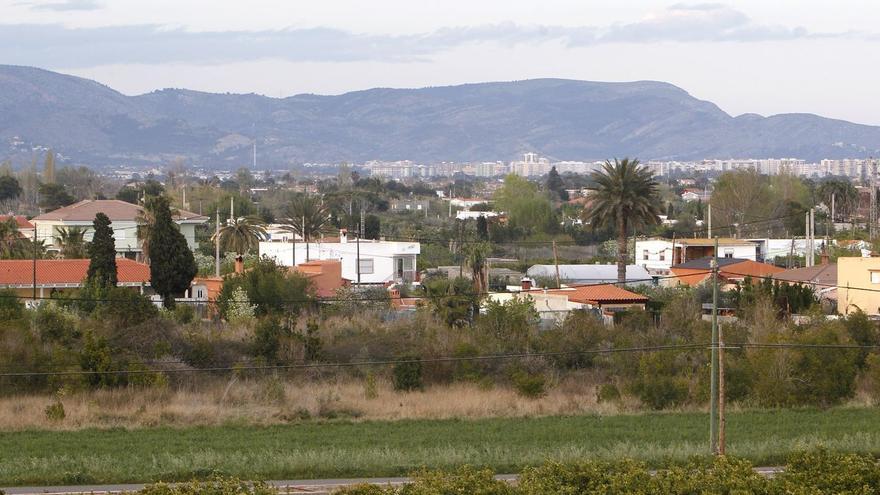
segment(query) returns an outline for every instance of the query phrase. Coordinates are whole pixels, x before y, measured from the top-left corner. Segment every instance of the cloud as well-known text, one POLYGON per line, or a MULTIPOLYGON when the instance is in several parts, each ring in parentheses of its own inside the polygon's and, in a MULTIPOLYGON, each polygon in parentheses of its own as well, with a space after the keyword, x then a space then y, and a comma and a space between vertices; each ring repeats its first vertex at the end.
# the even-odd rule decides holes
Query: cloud
MULTIPOLYGON (((291 29, 256 31, 195 32, 156 25, 145 25, 90 28, 69 28, 59 25, 40 25, 34 24, 0 25, 0 45, 6 48, 2 63, 61 68, 79 68, 118 64, 158 64, 169 63, 214 64, 265 59, 278 59, 297 62, 396 61, 422 60, 448 50, 472 43, 531 44, 555 41, 571 47, 615 43, 693 42, 762 42, 851 35, 851 33, 813 33, 799 27, 770 26, 756 23, 742 12, 720 4, 677 4, 632 23, 603 26, 568 27, 506 23, 466 27, 450 27, 423 34, 405 35, 361 34, 330 28, 291 29)), ((68 0, 64 2, 40 3, 40 8, 85 8, 93 3, 89 0, 68 0)))
POLYGON ((95 0, 60 0, 58 1, 25 1, 19 2, 15 5, 26 6, 33 10, 55 11, 59 12, 74 11, 91 11, 101 9, 103 6, 95 0))

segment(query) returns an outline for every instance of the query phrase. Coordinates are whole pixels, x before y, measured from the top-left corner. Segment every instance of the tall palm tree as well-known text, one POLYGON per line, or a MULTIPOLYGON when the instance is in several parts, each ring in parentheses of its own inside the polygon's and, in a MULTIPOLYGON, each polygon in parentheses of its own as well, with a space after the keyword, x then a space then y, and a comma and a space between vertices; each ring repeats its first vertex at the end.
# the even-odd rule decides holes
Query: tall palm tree
POLYGON ((330 223, 330 209, 324 205, 319 198, 305 195, 297 196, 288 206, 287 211, 288 217, 284 222, 286 230, 301 236, 306 245, 306 261, 309 261, 309 242, 326 230, 330 223))
POLYGON ((19 259, 32 252, 27 249, 28 244, 21 234, 14 218, 10 217, 0 223, 0 259, 19 259))
POLYGON ((630 228, 634 229, 658 223, 660 211, 660 202, 656 183, 648 169, 640 166, 637 159, 624 158, 623 160, 606 161, 601 170, 593 172, 590 177, 594 185, 588 188, 592 192, 587 196, 590 201, 583 213, 584 220, 590 223, 592 229, 608 227, 616 229, 618 250, 618 282, 623 283, 626 279, 626 267, 628 259, 627 246, 627 234, 630 228))
POLYGON ((79 259, 86 258, 86 243, 84 237, 88 229, 87 228, 72 226, 74 227, 65 227, 59 229, 57 238, 61 248, 61 254, 64 259, 79 259))
POLYGON ((465 250, 465 260, 467 265, 471 268, 474 291, 479 297, 488 291, 488 258, 491 253, 491 245, 487 242, 477 242, 467 246, 465 250))
POLYGON ((236 252, 240 258, 249 251, 258 249, 259 242, 267 238, 267 233, 265 228, 265 224, 258 216, 248 216, 229 220, 227 224, 219 229, 219 235, 212 236, 212 240, 219 243, 224 250, 228 250, 236 252))

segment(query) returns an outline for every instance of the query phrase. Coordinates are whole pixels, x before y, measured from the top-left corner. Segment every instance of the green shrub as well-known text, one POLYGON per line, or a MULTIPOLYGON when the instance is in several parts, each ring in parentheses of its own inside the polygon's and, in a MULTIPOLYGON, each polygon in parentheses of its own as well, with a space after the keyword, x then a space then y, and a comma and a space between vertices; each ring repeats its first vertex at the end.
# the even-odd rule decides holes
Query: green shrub
POLYGON ((64 394, 63 388, 57 392, 55 401, 44 409, 45 415, 48 420, 54 422, 59 422, 64 420, 66 416, 65 408, 61 400, 64 394))
POLYGON ((400 358, 398 363, 393 366, 393 384, 395 390, 406 391, 423 390, 423 373, 422 364, 417 357, 410 356, 400 358))
POLYGON ((662 409, 682 404, 687 400, 689 391, 689 383, 680 373, 673 353, 662 352, 646 353, 640 358, 638 376, 631 386, 635 393, 642 402, 654 409, 662 409))
POLYGON ((784 490, 780 493, 812 493, 857 494, 877 493, 880 483, 880 468, 874 458, 869 455, 835 453, 825 449, 819 449, 813 451, 796 453, 789 458, 784 472, 779 474, 774 481, 784 490))
POLYGON ((131 288, 121 287, 112 287, 103 290, 103 301, 98 303, 92 313, 96 320, 104 322, 114 329, 120 329, 135 326, 157 317, 159 313, 157 306, 148 298, 131 288))
POLYGON ((195 320, 196 315, 194 307, 190 304, 180 304, 175 306, 175 307, 172 311, 173 319, 178 323, 184 325, 191 323, 195 320))
POLYGON ((164 483, 149 485, 137 493, 141 495, 278 495, 278 490, 263 482, 250 483, 234 478, 227 478, 219 477, 205 481, 196 481, 171 485, 164 483))
POLYGON ((24 317, 25 306, 13 289, 2 289, 0 292, 0 321, 5 321, 19 319, 24 317))
POLYGON ((494 473, 487 469, 477 469, 469 466, 465 466, 449 473, 437 471, 424 471, 414 474, 412 483, 403 486, 398 493, 402 495, 452 495, 456 494, 479 495, 514 495, 517 490, 507 482, 494 479, 494 473))
POLYGON ((368 372, 365 378, 364 389, 364 398, 370 400, 378 398, 378 390, 375 376, 372 372, 368 372))
POLYGON ((334 495, 392 495, 399 491, 390 487, 385 487, 369 484, 360 484, 347 487, 345 487, 335 492, 334 495))
POLYGON ((47 301, 40 305, 36 312, 35 323, 43 342, 56 342, 66 346, 69 346, 81 337, 79 332, 76 327, 77 318, 75 313, 69 311, 59 306, 53 301, 47 301))
POLYGON ((303 345, 304 357, 307 362, 312 362, 317 361, 321 358, 322 342, 319 332, 318 322, 312 319, 307 322, 305 330, 300 336, 303 345))
POLYGON ((611 383, 607 383, 599 386, 597 390, 597 402, 602 403, 612 402, 616 402, 620 400, 621 396, 620 392, 617 386, 611 383))
POLYGON ((880 354, 872 354, 867 357, 865 373, 867 380, 867 388, 870 395, 875 403, 880 403, 880 354))
POLYGON ((519 492, 524 495, 616 493, 648 493, 651 482, 651 476, 644 466, 632 461, 625 460, 614 462, 586 462, 568 465, 552 462, 536 468, 529 468, 523 471, 519 481, 519 492))
POLYGON ((534 399, 544 396, 546 392, 546 379, 542 373, 529 372, 524 370, 519 369, 511 372, 511 380, 517 393, 521 396, 534 399))
POLYGON ((291 335, 291 331, 284 326, 279 318, 274 316, 269 316, 259 321, 254 330, 254 337, 252 346, 254 355, 265 359, 271 363, 277 362, 282 339, 291 335))

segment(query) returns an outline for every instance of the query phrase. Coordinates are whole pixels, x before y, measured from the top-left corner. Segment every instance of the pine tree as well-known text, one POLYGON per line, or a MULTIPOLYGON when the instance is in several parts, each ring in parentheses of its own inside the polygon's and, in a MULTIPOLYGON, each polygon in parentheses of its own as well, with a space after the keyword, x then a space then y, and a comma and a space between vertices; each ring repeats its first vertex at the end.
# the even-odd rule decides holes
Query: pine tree
POLYGON ((173 220, 169 204, 169 199, 165 196, 159 196, 149 199, 147 206, 152 215, 153 223, 149 231, 151 285, 163 298, 164 307, 171 309, 174 305, 174 295, 185 291, 190 285, 198 270, 193 254, 190 249, 185 238, 173 220))
POLYGON ((380 236, 381 225, 379 217, 373 214, 365 216, 364 229, 364 238, 369 239, 378 240, 380 236))
POLYGON ((565 201, 569 199, 564 182, 557 171, 555 166, 553 166, 548 174, 547 179, 546 186, 549 191, 556 194, 560 200, 565 201))
POLYGON ((89 282, 99 287, 113 286, 117 285, 117 271, 115 241, 110 220, 105 213, 98 212, 93 222, 94 236, 88 250, 90 261, 87 276, 89 282))

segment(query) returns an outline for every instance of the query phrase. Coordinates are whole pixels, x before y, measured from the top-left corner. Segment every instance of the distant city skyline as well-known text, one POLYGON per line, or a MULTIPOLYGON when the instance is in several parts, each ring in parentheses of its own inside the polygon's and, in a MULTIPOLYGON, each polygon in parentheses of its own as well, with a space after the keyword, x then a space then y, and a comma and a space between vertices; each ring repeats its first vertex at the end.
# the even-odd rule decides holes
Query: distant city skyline
POLYGON ((480 2, 379 0, 372 2, 349 0, 318 2, 171 0, 0 0, 0 63, 35 66, 94 79, 129 95, 170 87, 216 92, 257 93, 275 97, 304 93, 334 94, 375 87, 416 87, 550 77, 604 81, 658 80, 676 84, 700 99, 712 101, 731 115, 803 112, 880 126, 880 99, 876 99, 876 51, 880 43, 880 28, 875 27, 880 5, 866 0, 850 0, 836 3, 786 0, 763 2, 755 0, 721 3, 628 2, 563 0, 536 2, 485 0, 480 2))

